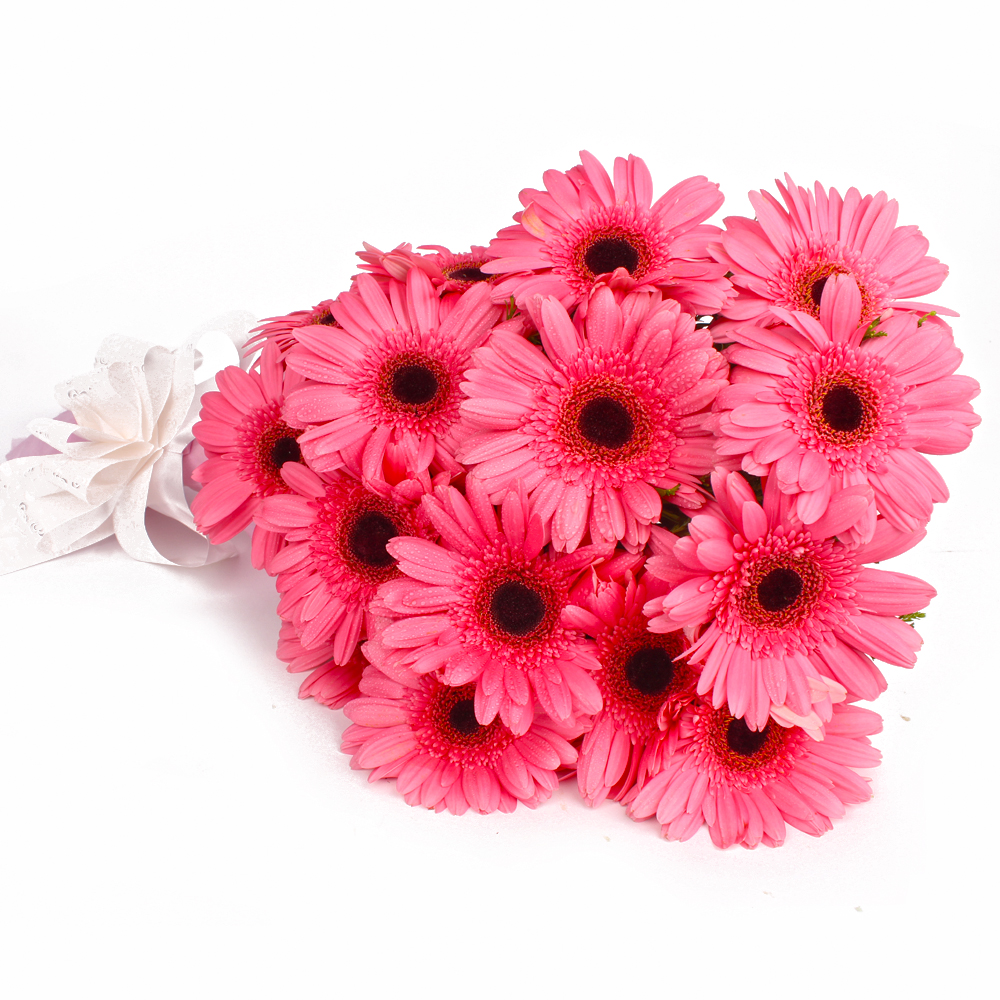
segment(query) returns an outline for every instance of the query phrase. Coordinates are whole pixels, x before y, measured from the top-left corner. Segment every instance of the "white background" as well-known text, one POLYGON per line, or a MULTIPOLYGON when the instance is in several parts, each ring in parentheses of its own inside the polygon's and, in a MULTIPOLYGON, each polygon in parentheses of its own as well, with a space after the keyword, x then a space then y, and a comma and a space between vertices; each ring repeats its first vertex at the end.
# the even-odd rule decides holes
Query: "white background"
POLYGON ((361 243, 487 243, 549 166, 566 170, 586 147, 606 163, 631 151, 647 159, 658 191, 700 172, 723 185, 726 214, 751 214, 745 193, 788 170, 798 182, 888 191, 953 272, 934 299, 961 311, 955 332, 984 391, 977 406, 986 419, 968 453, 939 460, 955 498, 935 514, 928 539, 894 567, 928 578, 940 590, 922 630, 927 642, 914 672, 887 668, 883 767, 874 774, 875 797, 818 841, 791 830, 784 849, 718 852, 704 834, 681 846, 660 841, 654 823, 632 824, 614 804, 591 813, 567 786, 545 807, 508 816, 439 816, 407 807, 387 783, 370 787, 337 750, 343 716, 296 699, 297 683, 272 656, 277 632, 273 583, 241 558, 192 572, 130 562, 113 542, 0 579, 3 630, 0 817, 0 989, 12 999, 39 998, 655 995, 695 990, 702 996, 988 996, 987 961, 995 946, 997 782, 996 309, 998 259, 996 17, 965 4, 492 4, 116 4, 8 5, 0 29, 0 444, 36 415, 53 415, 52 385, 89 368, 100 339, 116 332, 174 345, 205 320, 236 307, 263 317, 309 306, 346 288, 361 243))

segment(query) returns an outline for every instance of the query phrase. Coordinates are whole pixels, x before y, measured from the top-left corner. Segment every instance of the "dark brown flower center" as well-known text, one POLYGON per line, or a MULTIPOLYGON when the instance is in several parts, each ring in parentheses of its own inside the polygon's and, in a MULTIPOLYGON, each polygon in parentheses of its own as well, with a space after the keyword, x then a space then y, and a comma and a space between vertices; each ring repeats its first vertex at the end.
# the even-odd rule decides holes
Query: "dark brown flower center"
POLYGON ((664 692, 670 684, 674 675, 674 663, 667 650, 659 646, 642 648, 633 653, 626 662, 624 667, 626 678, 631 687, 645 695, 655 695, 664 692))
POLYGON ((757 595, 759 603, 765 611, 774 612, 785 610, 794 604, 799 598, 803 590, 803 581, 801 576, 793 570, 785 567, 778 567, 769 572, 757 585, 757 595))
POLYGON ((451 726, 456 732, 467 736, 475 733, 482 727, 475 716, 474 699, 459 700, 451 707, 448 718, 451 726))
POLYGON ((241 431, 246 437, 248 445, 252 442, 252 453, 248 452, 245 459, 249 463, 252 459, 252 472, 261 496, 270 496, 277 492, 288 492, 288 487, 280 475, 283 465, 287 463, 302 463, 303 459, 297 438, 302 432, 291 428, 279 419, 279 404, 273 403, 268 411, 259 411, 244 422, 241 431))
POLYGON ((405 405, 421 405, 430 402, 438 392, 439 384, 436 375, 429 369, 421 365, 409 364, 398 367, 392 374, 391 391, 396 400, 405 405))
POLYGON ((830 276, 829 274, 815 281, 812 285, 810 293, 813 303, 820 308, 823 290, 830 276))
POLYGON ((447 277, 454 280, 472 282, 487 281, 494 276, 484 273, 479 267, 473 266, 467 266, 453 270, 447 271, 447 277))
POLYGON ((822 402, 822 411, 824 419, 831 428, 838 431, 851 432, 857 430, 861 425, 864 419, 865 413, 864 403, 860 397, 851 387, 844 385, 835 385, 825 395, 822 402))
POLYGON ((612 449, 622 447, 632 439, 635 429, 633 418, 627 409, 619 402, 606 396, 600 396, 586 402, 580 411, 578 422, 578 430, 588 441, 599 446, 612 449))
POLYGON ((355 523, 350 533, 348 546, 352 555, 367 566, 382 568, 392 565, 394 560, 386 548, 387 543, 399 534, 399 529, 388 517, 375 511, 370 511, 361 515, 355 523))
POLYGON ((640 262, 640 254, 632 244, 623 238, 611 237, 603 237, 594 241, 585 252, 584 259, 586 266, 595 276, 615 271, 618 267, 623 267, 633 276, 640 262))
POLYGON ((490 614, 497 627, 502 631, 513 636, 525 636, 532 632, 544 619, 546 611, 545 602, 537 592, 519 581, 507 581, 499 586, 493 594, 490 603, 490 614))
POLYGON ((270 454, 271 460, 278 470, 285 462, 301 462, 301 451, 295 437, 285 436, 276 440, 272 446, 270 454))
POLYGON ((750 757, 759 751, 767 740, 768 730, 771 724, 770 720, 761 731, 751 730, 743 719, 734 719, 729 723, 726 733, 726 739, 729 749, 741 756, 750 757))

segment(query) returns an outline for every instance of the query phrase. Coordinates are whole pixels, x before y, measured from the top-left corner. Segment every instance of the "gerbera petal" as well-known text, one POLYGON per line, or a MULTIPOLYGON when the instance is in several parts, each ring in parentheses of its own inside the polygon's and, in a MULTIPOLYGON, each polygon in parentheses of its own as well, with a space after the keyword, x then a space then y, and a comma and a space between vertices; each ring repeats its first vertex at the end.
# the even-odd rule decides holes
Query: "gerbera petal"
POLYGON ((924 581, 906 574, 869 568, 864 568, 858 575, 854 583, 858 596, 859 608, 882 616, 907 614, 924 608, 936 594, 936 590, 924 581))

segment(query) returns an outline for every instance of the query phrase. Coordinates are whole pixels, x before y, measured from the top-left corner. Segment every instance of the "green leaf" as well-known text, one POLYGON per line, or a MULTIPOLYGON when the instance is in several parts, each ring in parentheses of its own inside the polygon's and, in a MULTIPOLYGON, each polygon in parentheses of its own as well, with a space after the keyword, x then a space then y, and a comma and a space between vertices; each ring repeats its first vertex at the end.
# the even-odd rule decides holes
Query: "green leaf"
POLYGON ((878 330, 877 328, 880 321, 880 317, 878 317, 871 322, 862 338, 862 343, 868 340, 877 338, 887 336, 887 332, 878 330))
POLYGON ((675 535, 680 537, 687 536, 691 517, 673 504, 668 502, 663 502, 660 517, 658 524, 675 535))

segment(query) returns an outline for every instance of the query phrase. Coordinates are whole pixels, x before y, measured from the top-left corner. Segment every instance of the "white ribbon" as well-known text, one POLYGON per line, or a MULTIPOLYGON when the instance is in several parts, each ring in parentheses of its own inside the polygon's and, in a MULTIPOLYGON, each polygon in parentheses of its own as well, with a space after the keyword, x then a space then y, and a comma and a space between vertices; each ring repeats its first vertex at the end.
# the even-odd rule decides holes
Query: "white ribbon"
POLYGON ((196 530, 183 484, 182 452, 193 439, 192 427, 199 417, 202 394, 215 388, 214 375, 230 361, 210 364, 197 347, 223 336, 239 351, 256 319, 247 313, 232 313, 207 325, 176 350, 123 337, 110 337, 101 344, 94 370, 55 387, 60 407, 73 413, 76 424, 42 417, 31 422, 29 432, 60 454, 19 458, 0 464, 0 575, 73 552, 115 534, 123 549, 136 560, 177 566, 200 567, 233 554, 232 545, 212 546, 196 530), (150 539, 145 523, 147 506, 188 528, 176 559, 166 557, 150 539))

